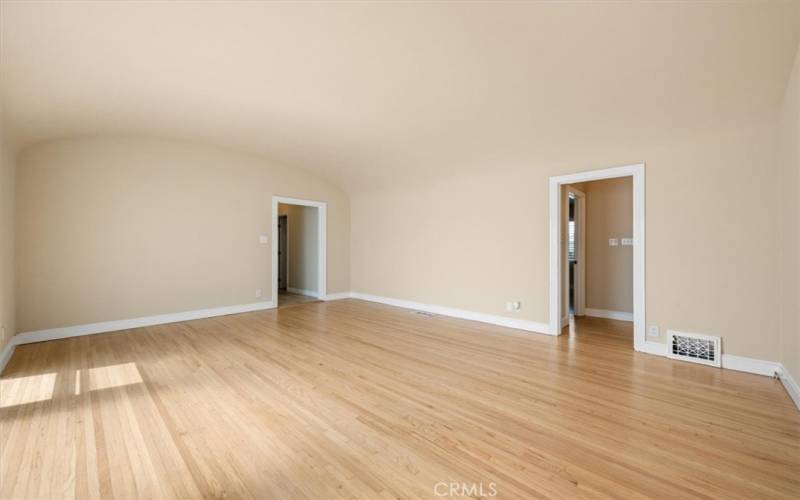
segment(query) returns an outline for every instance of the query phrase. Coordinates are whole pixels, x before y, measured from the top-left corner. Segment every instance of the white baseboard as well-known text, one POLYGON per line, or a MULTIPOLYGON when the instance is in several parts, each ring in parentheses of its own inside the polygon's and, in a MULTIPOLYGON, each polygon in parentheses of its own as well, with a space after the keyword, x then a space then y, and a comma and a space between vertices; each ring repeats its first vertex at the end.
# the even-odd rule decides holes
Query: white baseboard
POLYGON ((768 361, 726 354, 722 354, 722 368, 734 370, 766 376, 773 376, 781 371, 781 364, 777 362, 768 361))
POLYGON ((16 345, 15 338, 13 335, 9 340, 6 345, 0 353, 0 375, 1 375, 14 352, 16 345))
MULTIPOLYGON (((762 360, 727 354, 722 354, 722 368, 750 373, 765 376, 775 376, 776 373, 780 373, 782 365, 778 362, 762 360)), ((667 357, 668 346, 664 343, 647 341, 638 351, 660 356, 667 357)))
POLYGON ((569 318, 567 317, 562 317, 561 320, 561 324, 560 322, 561 328, 562 328, 566 327, 569 323, 569 318))
MULTIPOLYGON (((213 308, 80 325, 25 332, 12 336, 7 344, 0 353, 0 375, 5 368, 17 345, 73 337, 206 318, 275 308, 273 302, 254 303, 213 308)), ((330 301, 351 298, 390 305, 403 308, 423 311, 435 314, 485 323, 537 333, 551 335, 548 324, 470 311, 455 308, 427 304, 354 292, 341 292, 326 295, 322 300, 330 301)), ((780 363, 726 354, 722 356, 722 368, 769 376, 778 375, 791 398, 800 410, 800 387, 788 371, 780 363)), ((667 344, 647 341, 642 346, 636 347, 638 351, 660 356, 667 356, 667 344)), ((587 309, 587 315, 593 310, 587 309)))
POLYGON ((148 326, 234 314, 274 308, 273 302, 260 302, 254 303, 188 311, 135 318, 56 328, 20 333, 11 338, 16 345, 87 335, 117 331, 148 326))
POLYGON ((779 377, 787 392, 799 410, 800 410, 800 386, 791 375, 787 369, 783 366, 781 366, 779 377))
POLYGON ((605 310, 601 309, 585 308, 585 315, 587 316, 611 319, 624 321, 634 322, 634 317, 633 313, 618 311, 605 310))
POLYGON ((667 344, 663 343, 655 342, 646 340, 641 346, 636 347, 637 351, 659 356, 666 357, 667 353, 667 344))
POLYGON ((315 291, 295 288, 289 287, 287 287, 287 291, 291 293, 314 297, 317 298, 319 297, 319 293, 315 291))
MULTIPOLYGON (((342 294, 352 298, 381 303, 398 307, 423 311, 448 316, 498 325, 539 333, 551 335, 547 324, 457 309, 443 306, 439 306, 354 292, 342 294)), ((777 373, 787 373, 780 363, 749 358, 727 354, 723 354, 722 361, 722 368, 740 371, 767 376, 773 376, 777 373)), ((637 351, 658 356, 667 357, 668 348, 667 343, 646 341, 641 345, 637 347, 637 351)), ((587 316, 592 311, 598 311, 586 309, 587 316)), ((794 384, 793 388, 797 389, 798 385, 794 384)), ((794 380, 789 376, 792 384, 794 380)), ((796 394, 800 395, 800 389, 796 394)))
MULTIPOLYGON (((722 368, 756 374, 766 376, 773 376, 780 371, 781 367, 780 363, 727 354, 722 354, 722 368)), ((637 347, 637 351, 660 356, 667 357, 668 346, 664 343, 646 341, 643 346, 637 347)))
POLYGON ((408 309, 418 310, 440 315, 475 321, 532 332, 551 335, 548 324, 470 311, 443 306, 433 305, 398 299, 390 298, 355 292, 351 292, 351 298, 385 304, 408 309))

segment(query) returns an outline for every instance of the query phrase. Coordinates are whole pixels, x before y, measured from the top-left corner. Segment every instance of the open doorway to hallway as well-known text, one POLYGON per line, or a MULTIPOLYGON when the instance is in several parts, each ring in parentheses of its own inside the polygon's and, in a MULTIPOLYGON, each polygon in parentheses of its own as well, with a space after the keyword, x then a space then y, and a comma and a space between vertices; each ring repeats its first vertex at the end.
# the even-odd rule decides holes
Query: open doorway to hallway
MULTIPOLYGON (((562 327, 569 326, 571 334, 582 334, 597 331, 591 327, 599 321, 584 320, 588 318, 604 318, 603 322, 633 322, 634 285, 633 272, 633 178, 628 176, 562 185, 563 208, 562 214, 563 240, 563 273, 564 287, 562 327)), ((620 324, 618 330, 632 337, 632 325, 620 324)))
MULTIPOLYGON (((660 343, 646 341, 645 324, 646 318, 645 303, 645 168, 644 163, 622 166, 550 177, 549 182, 549 332, 554 335, 561 335, 569 319, 568 300, 568 254, 568 222, 569 199, 564 186, 570 186, 584 192, 590 182, 622 178, 629 179, 631 198, 627 205, 631 207, 632 221, 625 229, 630 232, 604 236, 606 245, 615 245, 629 247, 632 253, 631 280, 633 346, 635 350, 658 353, 663 349, 660 343)), ((581 285, 584 290, 585 314, 596 314, 613 309, 601 309, 602 305, 593 305, 589 296, 591 289, 589 271, 591 259, 585 259, 587 276, 583 283, 576 282, 575 298, 581 296, 581 285)), ((579 214, 574 234, 578 235, 575 242, 580 249, 581 224, 579 214)), ((587 229, 592 227, 587 214, 585 225, 587 229)), ((588 232, 583 239, 587 242, 591 239, 588 232)), ((574 305, 580 310, 580 298, 574 305)), ((578 202, 577 214, 581 213, 578 202)), ((581 255, 576 258, 581 262, 581 255)))
POLYGON ((273 256, 274 297, 280 307, 316 301, 324 295, 324 204, 302 200, 282 199, 273 199, 277 217, 274 232, 275 250, 273 256))

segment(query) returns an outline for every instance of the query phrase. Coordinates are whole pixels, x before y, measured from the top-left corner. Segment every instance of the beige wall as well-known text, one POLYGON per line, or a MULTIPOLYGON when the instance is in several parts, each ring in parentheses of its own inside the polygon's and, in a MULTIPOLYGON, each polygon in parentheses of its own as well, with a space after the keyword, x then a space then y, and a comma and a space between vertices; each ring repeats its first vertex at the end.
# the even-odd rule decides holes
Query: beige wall
POLYGON ((796 380, 800 380, 800 291, 800 246, 798 242, 800 235, 800 171, 800 48, 798 48, 793 71, 788 84, 782 110, 780 134, 781 169, 780 184, 780 196, 782 203, 780 207, 781 221, 780 233, 781 261, 781 292, 780 299, 781 361, 796 380))
POLYGON ((586 308, 633 313, 633 246, 625 246, 609 247, 608 238, 631 238, 633 234, 633 183, 630 177, 584 183, 583 191, 586 195, 587 214, 586 237, 586 308))
MULTIPOLYGON (((781 228, 775 213, 789 213, 797 191, 779 200, 775 180, 777 121, 756 121, 752 124, 672 141, 643 144, 587 144, 585 150, 564 153, 564 158, 481 175, 466 175, 434 183, 354 195, 351 214, 346 195, 328 183, 299 170, 282 167, 256 157, 188 143, 135 139, 58 141, 26 149, 19 155, 17 180, 18 332, 270 299, 269 246, 256 244, 258 235, 268 233, 272 194, 328 201, 328 293, 351 290, 543 322, 547 322, 547 180, 549 176, 646 160, 647 166, 647 323, 672 328, 723 335, 727 353, 792 363, 791 348, 796 352, 797 338, 776 332, 789 330, 794 294, 780 294, 775 284, 792 260, 785 252, 779 267, 780 249, 763 241, 773 241, 781 228), (505 312, 504 301, 520 300, 524 306, 518 314, 505 312), (701 214, 727 214, 712 226, 701 214), (263 288, 265 299, 254 298, 255 288, 263 288), (777 303, 784 303, 782 315, 775 315, 777 303)), ((795 121, 784 119, 783 133, 790 138, 795 121)), ((796 180, 797 164, 783 173, 796 180)), ((784 291, 797 284, 786 279, 784 291)))
POLYGON ((17 332, 270 300, 271 280, 270 246, 259 244, 259 234, 270 234, 272 195, 281 195, 328 202, 327 289, 331 293, 349 290, 349 209, 347 196, 332 185, 304 171, 277 165, 261 158, 189 143, 133 139, 56 141, 21 151, 17 180, 17 253, 18 259, 17 332), (255 289, 262 288, 265 297, 255 298, 255 289))
POLYGON ((15 156, 1 123, 0 124, 0 350, 6 345, 8 340, 15 332, 15 258, 14 239, 15 217, 15 156))
POLYGON ((356 195, 351 198, 352 222, 351 266, 354 291, 547 323, 548 319, 548 180, 549 176, 646 161, 646 296, 647 324, 660 324, 663 342, 666 328, 723 335, 725 352, 767 360, 779 360, 777 304, 778 248, 765 242, 774 241, 778 228, 775 172, 777 116, 766 115, 737 126, 719 124, 703 134, 667 128, 649 140, 631 142, 623 130, 615 139, 584 137, 580 148, 563 147, 559 157, 545 157, 511 169, 356 195), (521 300, 523 309, 516 314, 505 311, 505 301, 521 300), (714 214, 725 214, 712 225, 708 220, 714 214))
POLYGON ((287 215, 288 247, 288 287, 307 291, 318 292, 318 287, 318 209, 314 207, 286 204, 280 203, 279 208, 279 214, 287 215))

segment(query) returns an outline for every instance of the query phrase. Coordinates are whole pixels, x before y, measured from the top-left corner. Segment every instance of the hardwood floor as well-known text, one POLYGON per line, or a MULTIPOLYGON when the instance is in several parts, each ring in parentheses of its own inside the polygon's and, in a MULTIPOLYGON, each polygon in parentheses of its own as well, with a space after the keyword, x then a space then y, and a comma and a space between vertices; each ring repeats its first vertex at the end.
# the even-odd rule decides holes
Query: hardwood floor
POLYGON ((800 498, 800 415, 777 380, 680 362, 631 352, 629 324, 601 319, 580 320, 570 334, 555 338, 443 317, 425 318, 397 308, 353 300, 342 300, 19 346, 1 379, 0 494, 3 498, 200 498, 437 498, 437 494, 452 492, 508 498, 800 498))
POLYGON ((278 300, 279 307, 291 306, 320 300, 314 297, 300 294, 283 291, 279 291, 279 295, 278 300))

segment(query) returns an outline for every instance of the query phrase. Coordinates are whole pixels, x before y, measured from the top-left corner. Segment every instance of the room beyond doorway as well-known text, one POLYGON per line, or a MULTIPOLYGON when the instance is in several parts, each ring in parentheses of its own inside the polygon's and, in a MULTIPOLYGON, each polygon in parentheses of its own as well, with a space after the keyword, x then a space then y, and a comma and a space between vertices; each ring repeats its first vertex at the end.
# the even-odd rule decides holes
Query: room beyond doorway
POLYGON ((272 297, 276 307, 284 304, 306 302, 300 298, 306 297, 312 301, 326 296, 326 204, 322 202, 274 196, 272 202, 273 213, 272 242, 272 297))
POLYGON ((633 322, 633 183, 630 176, 569 184, 562 187, 565 209, 562 216, 564 229, 563 255, 564 275, 564 306, 562 310, 562 325, 574 316, 585 316, 606 318, 633 322))

